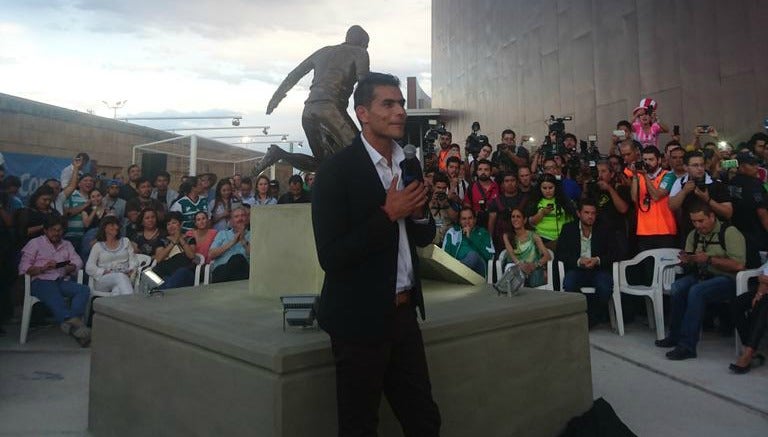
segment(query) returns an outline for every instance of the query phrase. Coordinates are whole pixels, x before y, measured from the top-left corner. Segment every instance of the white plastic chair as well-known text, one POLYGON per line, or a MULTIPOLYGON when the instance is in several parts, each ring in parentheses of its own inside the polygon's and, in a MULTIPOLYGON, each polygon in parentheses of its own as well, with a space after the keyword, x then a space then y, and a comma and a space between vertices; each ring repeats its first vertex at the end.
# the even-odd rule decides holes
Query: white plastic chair
MULTIPOLYGON (((768 261, 761 266, 762 267, 742 271, 737 273, 736 278, 736 295, 737 297, 748 292, 748 284, 750 279, 758 276, 762 273, 764 269, 768 268, 768 261)), ((740 356, 742 352, 742 346, 738 332, 737 330, 735 333, 735 343, 736 355, 740 356)))
POLYGON ((680 263, 678 256, 680 250, 676 248, 664 248, 644 251, 629 260, 614 262, 612 267, 613 273, 614 288, 612 299, 616 322, 616 327, 619 335, 624 336, 624 326, 621 302, 621 293, 646 297, 650 302, 646 301, 648 312, 648 319, 651 330, 655 329, 657 339, 662 340, 665 336, 665 330, 663 310, 663 292, 664 286, 663 275, 669 282, 669 286, 673 282, 675 269, 668 269, 670 272, 664 273, 668 267, 675 266, 680 263), (630 285, 627 281, 626 272, 628 267, 637 265, 647 258, 653 258, 653 275, 651 286, 637 285, 630 285))
POLYGON ((205 257, 199 253, 195 255, 195 273, 194 286, 196 287, 200 285, 202 275, 202 281, 203 285, 209 284, 210 280, 210 264, 205 264, 205 257))
MULTIPOLYGON (((25 294, 22 312, 22 318, 20 330, 20 344, 25 344, 27 339, 33 305, 41 301, 39 299, 31 295, 31 276, 27 274, 24 274, 24 290, 25 294)), ((77 271, 77 282, 82 284, 83 280, 83 269, 77 271)))

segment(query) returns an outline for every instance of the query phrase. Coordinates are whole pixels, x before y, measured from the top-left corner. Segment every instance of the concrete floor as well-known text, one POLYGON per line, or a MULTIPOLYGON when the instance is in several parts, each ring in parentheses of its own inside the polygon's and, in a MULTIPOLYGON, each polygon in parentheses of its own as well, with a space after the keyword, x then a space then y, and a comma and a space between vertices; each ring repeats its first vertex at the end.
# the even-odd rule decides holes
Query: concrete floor
MULTIPOLYGON (((623 421, 639 436, 766 436, 768 432, 768 366, 756 369, 746 375, 738 376, 728 373, 727 365, 733 358, 733 338, 720 338, 717 334, 706 334, 700 347, 698 359, 672 363, 663 357, 664 350, 653 347, 653 334, 640 324, 627 325, 627 334, 620 338, 605 327, 599 327, 590 334, 594 398, 603 397, 609 402, 623 421)), ((0 338, 0 436, 87 436, 88 379, 90 354, 88 349, 81 349, 74 340, 65 336, 55 326, 31 332, 27 345, 18 345, 18 324, 4 326, 9 335, 0 338)))

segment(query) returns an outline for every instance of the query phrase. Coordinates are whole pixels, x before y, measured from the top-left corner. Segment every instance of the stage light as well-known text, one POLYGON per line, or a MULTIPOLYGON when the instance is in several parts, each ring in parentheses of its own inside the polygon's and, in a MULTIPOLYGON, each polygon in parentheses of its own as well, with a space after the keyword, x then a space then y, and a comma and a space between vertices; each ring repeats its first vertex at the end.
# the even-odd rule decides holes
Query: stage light
POLYGON ((233 117, 232 121, 231 122, 232 126, 236 126, 234 127, 240 126, 241 121, 242 117, 233 117))
POLYGON ((283 308, 283 330, 285 330, 286 325, 298 327, 313 327, 315 321, 317 310, 319 303, 319 295, 311 294, 299 294, 295 295, 288 295, 280 297, 283 308))
POLYGON ((141 277, 139 283, 139 292, 143 294, 150 295, 161 290, 157 289, 164 284, 164 280, 158 275, 150 269, 148 269, 141 273, 141 277))

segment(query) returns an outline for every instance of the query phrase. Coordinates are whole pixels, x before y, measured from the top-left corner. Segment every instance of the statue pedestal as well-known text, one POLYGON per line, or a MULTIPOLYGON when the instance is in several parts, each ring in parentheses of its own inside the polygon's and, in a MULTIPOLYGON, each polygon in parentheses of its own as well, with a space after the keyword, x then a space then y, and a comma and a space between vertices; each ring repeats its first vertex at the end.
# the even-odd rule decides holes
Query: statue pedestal
MULTIPOLYGON (((328 335, 313 329, 282 329, 282 310, 278 298, 262 298, 249 293, 247 281, 170 291, 165 296, 104 298, 96 300, 91 363, 89 429, 95 436, 178 435, 336 436, 335 373, 328 335)), ((513 298, 501 297, 481 286, 463 286, 427 281, 424 286, 428 319, 422 326, 434 395, 443 417, 443 436, 494 435, 552 436, 559 433, 570 418, 590 408, 592 395, 585 301, 581 295, 528 290, 513 298)), ((380 436, 402 435, 396 421, 383 400, 380 436)))

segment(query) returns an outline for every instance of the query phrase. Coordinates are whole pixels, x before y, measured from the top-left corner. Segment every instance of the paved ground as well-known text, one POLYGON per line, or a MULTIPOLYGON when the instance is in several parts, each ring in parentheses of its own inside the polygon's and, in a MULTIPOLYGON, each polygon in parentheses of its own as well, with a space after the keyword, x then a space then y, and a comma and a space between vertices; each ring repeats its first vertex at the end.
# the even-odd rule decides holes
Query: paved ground
MULTIPOLYGON (((598 328, 590 334, 594 398, 603 397, 610 403, 625 423, 639 436, 698 436, 768 436, 768 366, 756 369, 746 375, 738 376, 728 373, 727 366, 734 356, 733 339, 720 337, 716 334, 706 334, 701 344, 698 359, 681 362, 670 362, 663 357, 664 350, 653 347, 653 333, 640 324, 628 325, 626 337, 619 337, 607 328, 598 328)), ((26 346, 18 345, 18 325, 7 325, 8 336, 0 338, 0 436, 87 436, 88 383, 90 354, 88 349, 81 349, 74 340, 65 336, 55 327, 33 331, 26 346)))

